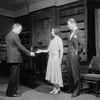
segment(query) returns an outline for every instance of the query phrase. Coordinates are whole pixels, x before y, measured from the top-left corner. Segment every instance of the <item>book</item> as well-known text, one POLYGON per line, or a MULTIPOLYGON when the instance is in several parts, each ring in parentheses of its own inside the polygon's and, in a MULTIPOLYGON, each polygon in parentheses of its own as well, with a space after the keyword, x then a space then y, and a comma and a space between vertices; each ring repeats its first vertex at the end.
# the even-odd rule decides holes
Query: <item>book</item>
POLYGON ((68 16, 60 18, 60 25, 64 25, 68 23, 66 22, 71 18, 73 18, 77 21, 75 22, 80 22, 84 21, 85 16, 83 15, 85 14, 77 14, 79 15, 68 16))
POLYGON ((84 6, 79 6, 77 7, 67 8, 60 11, 60 17, 62 17, 72 15, 77 14, 84 13, 84 6))

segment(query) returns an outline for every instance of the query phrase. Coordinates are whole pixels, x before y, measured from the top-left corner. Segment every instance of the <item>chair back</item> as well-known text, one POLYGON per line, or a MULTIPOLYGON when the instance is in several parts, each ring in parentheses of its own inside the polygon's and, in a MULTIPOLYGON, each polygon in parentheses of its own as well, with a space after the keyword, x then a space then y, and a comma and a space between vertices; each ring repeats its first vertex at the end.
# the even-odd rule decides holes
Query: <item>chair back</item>
POLYGON ((95 71, 100 71, 100 57, 98 56, 93 56, 92 63, 91 61, 92 70, 95 71))
POLYGON ((89 62, 85 61, 81 61, 83 62, 80 62, 80 74, 87 74, 88 72, 88 70, 89 62))

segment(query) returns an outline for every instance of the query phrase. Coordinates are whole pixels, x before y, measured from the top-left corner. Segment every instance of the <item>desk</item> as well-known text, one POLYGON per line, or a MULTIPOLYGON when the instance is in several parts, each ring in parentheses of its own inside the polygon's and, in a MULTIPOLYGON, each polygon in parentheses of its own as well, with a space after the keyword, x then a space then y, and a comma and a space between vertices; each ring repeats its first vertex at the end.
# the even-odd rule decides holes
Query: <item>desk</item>
POLYGON ((45 73, 47 66, 48 57, 48 53, 39 53, 41 54, 36 54, 36 56, 32 58, 32 65, 34 70, 38 70, 41 74, 45 74, 45 73))

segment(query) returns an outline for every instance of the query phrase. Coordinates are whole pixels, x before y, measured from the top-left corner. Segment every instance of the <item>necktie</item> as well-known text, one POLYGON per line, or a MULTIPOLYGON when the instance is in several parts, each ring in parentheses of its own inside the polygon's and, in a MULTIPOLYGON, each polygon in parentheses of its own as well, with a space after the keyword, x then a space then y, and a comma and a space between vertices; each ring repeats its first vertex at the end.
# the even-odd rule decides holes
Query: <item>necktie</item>
POLYGON ((74 33, 74 31, 72 31, 70 36, 70 40, 71 40, 74 33))

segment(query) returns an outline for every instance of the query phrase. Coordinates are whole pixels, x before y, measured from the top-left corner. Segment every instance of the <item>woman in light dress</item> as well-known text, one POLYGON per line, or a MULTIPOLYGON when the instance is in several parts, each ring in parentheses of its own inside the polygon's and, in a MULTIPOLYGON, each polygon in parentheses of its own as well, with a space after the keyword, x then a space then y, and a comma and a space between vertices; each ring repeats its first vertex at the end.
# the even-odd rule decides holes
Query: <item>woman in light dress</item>
POLYGON ((61 70, 61 66, 63 53, 63 44, 62 39, 58 36, 58 32, 59 34, 60 32, 59 28, 55 29, 52 29, 52 32, 51 33, 54 38, 50 41, 50 45, 49 45, 48 49, 44 50, 40 50, 36 51, 36 53, 47 52, 49 52, 49 55, 47 67, 46 75, 45 79, 54 85, 54 87, 52 91, 50 93, 54 94, 58 94, 60 91, 60 87, 63 87, 63 83, 61 70))

